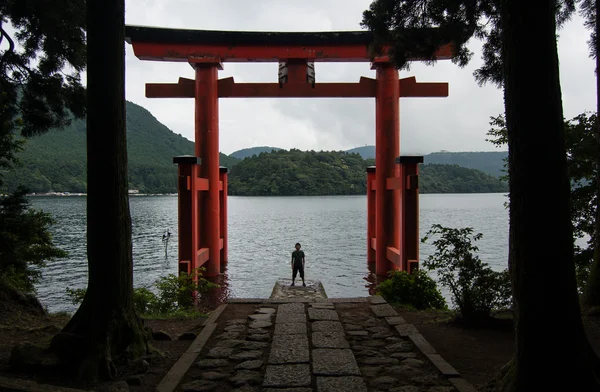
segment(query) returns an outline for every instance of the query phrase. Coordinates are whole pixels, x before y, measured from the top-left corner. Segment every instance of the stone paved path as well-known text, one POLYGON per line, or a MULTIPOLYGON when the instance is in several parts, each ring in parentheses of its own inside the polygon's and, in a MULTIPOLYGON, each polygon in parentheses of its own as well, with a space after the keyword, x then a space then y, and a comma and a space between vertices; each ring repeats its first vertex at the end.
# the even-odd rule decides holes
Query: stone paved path
POLYGON ((327 298, 324 288, 320 281, 306 280, 306 287, 303 287, 301 279, 296 279, 296 286, 291 286, 292 279, 281 279, 277 280, 270 298, 275 299, 308 299, 327 298))
POLYGON ((380 296, 360 301, 327 300, 287 303, 274 303, 266 300, 261 304, 229 304, 219 318, 215 331, 201 351, 197 361, 187 372, 176 390, 188 392, 204 391, 273 392, 422 392, 471 392, 476 391, 461 378, 457 372, 439 356, 411 324, 407 324, 380 296))

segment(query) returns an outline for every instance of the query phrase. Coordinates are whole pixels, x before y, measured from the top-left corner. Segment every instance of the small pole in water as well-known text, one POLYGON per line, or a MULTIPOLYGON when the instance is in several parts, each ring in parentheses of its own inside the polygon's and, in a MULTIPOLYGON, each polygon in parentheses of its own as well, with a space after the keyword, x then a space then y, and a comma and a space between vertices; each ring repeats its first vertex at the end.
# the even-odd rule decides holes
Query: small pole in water
POLYGON ((169 257, 168 256, 168 244, 171 234, 168 228, 164 234, 163 233, 162 239, 165 249, 165 258, 169 257))

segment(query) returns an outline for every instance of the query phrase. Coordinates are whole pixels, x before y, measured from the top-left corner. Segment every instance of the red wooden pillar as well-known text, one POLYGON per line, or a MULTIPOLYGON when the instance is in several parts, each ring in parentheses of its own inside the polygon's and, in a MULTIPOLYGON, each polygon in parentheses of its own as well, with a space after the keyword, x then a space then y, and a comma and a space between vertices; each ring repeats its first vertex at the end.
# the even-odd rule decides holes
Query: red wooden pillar
POLYGON ((221 262, 226 264, 228 260, 228 237, 227 214, 227 202, 228 194, 227 196, 228 188, 227 184, 228 178, 228 167, 220 167, 220 181, 222 185, 220 195, 220 237, 222 241, 221 256, 221 262))
POLYGON ((197 268, 196 262, 197 260, 196 256, 199 248, 198 213, 198 190, 194 179, 198 176, 199 168, 199 158, 192 156, 179 156, 173 158, 173 163, 178 164, 178 233, 179 273, 185 273, 189 274, 193 269, 197 268))
POLYGON ((367 168, 367 261, 369 266, 376 262, 376 256, 374 246, 376 231, 376 191, 374 187, 376 168, 374 165, 367 168))
POLYGON ((391 268, 387 255, 387 247, 396 245, 398 234, 394 224, 399 221, 398 205, 394 204, 394 191, 387 191, 387 179, 394 177, 396 171, 395 166, 395 160, 399 153, 399 73, 391 63, 375 63, 377 87, 376 96, 376 171, 375 175, 376 193, 376 274, 385 276, 391 268))
POLYGON ((403 246, 401 252, 404 269, 411 273, 419 268, 419 246, 420 242, 419 233, 419 187, 418 164, 423 163, 423 156, 400 156, 396 160, 401 170, 402 195, 401 206, 401 217, 403 238, 402 239, 403 246))
POLYGON ((222 69, 219 63, 195 63, 196 78, 195 83, 195 147, 196 155, 201 158, 201 164, 200 177, 208 179, 208 191, 203 193, 201 200, 202 215, 203 219, 201 236, 202 246, 209 249, 205 275, 209 277, 217 276, 220 272, 220 256, 221 250, 219 198, 219 143, 218 120, 218 69, 222 69))

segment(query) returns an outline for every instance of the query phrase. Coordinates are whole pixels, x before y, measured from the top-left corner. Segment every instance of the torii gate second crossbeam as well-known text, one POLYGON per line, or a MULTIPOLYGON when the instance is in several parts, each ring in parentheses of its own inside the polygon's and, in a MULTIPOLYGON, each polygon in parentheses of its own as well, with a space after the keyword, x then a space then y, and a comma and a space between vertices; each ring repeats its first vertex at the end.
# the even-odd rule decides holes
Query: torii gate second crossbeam
MULTIPOLYGON (((367 230, 368 264, 375 263, 376 274, 384 275, 391 269, 412 270, 418 267, 418 163, 422 162, 422 157, 400 157, 399 97, 448 97, 448 83, 418 83, 414 77, 399 79, 399 74, 387 56, 373 57, 368 49, 373 36, 367 32, 328 32, 306 33, 262 32, 234 32, 168 29, 148 27, 127 26, 126 35, 137 57, 144 60, 189 62, 195 70, 195 80, 180 77, 177 83, 147 83, 146 96, 150 98, 195 98, 195 156, 175 157, 174 162, 179 164, 179 254, 180 272, 189 272, 201 266, 206 266, 205 276, 217 276, 227 259, 227 169, 219 167, 218 98, 376 98, 376 167, 367 169, 368 215, 367 230), (314 62, 370 62, 376 71, 376 79, 361 77, 358 83, 315 83, 314 62), (278 83, 236 83, 233 78, 218 79, 218 70, 223 70, 223 62, 279 62, 278 83)), ((443 46, 436 53, 436 59, 451 59, 451 46, 443 46)))

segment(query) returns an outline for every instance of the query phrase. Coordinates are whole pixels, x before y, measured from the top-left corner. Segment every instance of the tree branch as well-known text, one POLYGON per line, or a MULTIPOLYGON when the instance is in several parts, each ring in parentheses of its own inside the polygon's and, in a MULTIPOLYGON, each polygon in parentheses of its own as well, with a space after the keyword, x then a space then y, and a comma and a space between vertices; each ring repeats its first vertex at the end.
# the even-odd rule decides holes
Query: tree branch
POLYGON ((14 54, 15 47, 15 43, 12 39, 4 29, 2 24, 0 21, 0 42, 2 42, 2 40, 5 36, 9 44, 9 47, 5 53, 4 53, 0 59, 0 68, 2 67, 8 54, 14 54))

